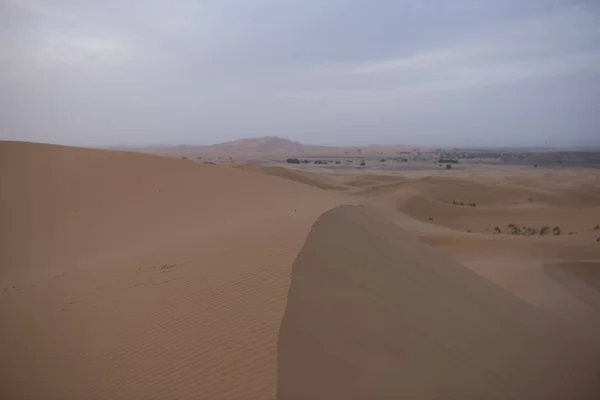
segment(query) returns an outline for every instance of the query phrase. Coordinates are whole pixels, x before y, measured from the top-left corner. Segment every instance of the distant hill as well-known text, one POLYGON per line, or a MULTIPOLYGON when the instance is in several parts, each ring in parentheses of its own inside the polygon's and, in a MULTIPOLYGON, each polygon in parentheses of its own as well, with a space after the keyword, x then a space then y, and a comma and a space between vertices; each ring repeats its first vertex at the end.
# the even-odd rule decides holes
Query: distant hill
POLYGON ((124 150, 178 157, 217 159, 226 159, 231 158, 239 161, 255 159, 279 159, 289 157, 340 157, 375 156, 384 155, 389 156, 399 152, 414 151, 415 147, 392 145, 388 146, 372 145, 364 147, 358 146, 325 146, 309 145, 283 138, 271 136, 266 137, 241 139, 207 146, 192 146, 187 145, 156 147, 141 147, 135 148, 129 147, 124 150))
MULTIPOLYGON (((234 156, 239 155, 267 154, 298 155, 303 154, 307 151, 306 146, 301 143, 287 139, 278 137, 272 137, 268 137, 241 139, 203 147, 199 150, 203 152, 208 153, 212 152, 234 156)), ((315 146, 308 146, 309 148, 315 146)))

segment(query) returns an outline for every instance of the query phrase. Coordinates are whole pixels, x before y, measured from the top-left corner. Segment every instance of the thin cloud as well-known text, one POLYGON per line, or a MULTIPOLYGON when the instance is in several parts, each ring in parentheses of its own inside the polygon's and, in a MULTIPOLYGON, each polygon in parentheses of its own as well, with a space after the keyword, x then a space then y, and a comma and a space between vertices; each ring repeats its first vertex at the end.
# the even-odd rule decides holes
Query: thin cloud
POLYGON ((32 55, 33 61, 41 68, 49 68, 62 66, 66 65, 71 66, 78 66, 81 64, 88 64, 98 66, 98 62, 104 66, 118 66, 126 64, 131 58, 130 50, 120 42, 116 40, 100 37, 77 37, 65 35, 56 35, 47 38, 41 46, 36 49, 32 55))
MULTIPOLYGON (((375 61, 363 61, 351 63, 335 63, 307 69, 305 79, 299 79, 303 86, 297 93, 297 98, 323 100, 328 98, 340 101, 385 101, 396 98, 410 96, 426 91, 464 90, 484 85, 492 85, 600 70, 600 48, 588 45, 589 37, 600 36, 600 27, 588 18, 586 9, 570 7, 553 14, 505 25, 502 29, 491 32, 486 36, 436 49, 375 61)), ((294 97, 294 90, 277 93, 284 97, 294 97)))
POLYGON ((8 0, 0 4, 0 138, 45 141, 76 144, 125 143, 209 143, 246 136, 282 135, 305 141, 391 142, 445 142, 450 127, 454 139, 463 143, 479 141, 482 130, 502 138, 502 142, 542 138, 595 141, 600 125, 595 106, 600 100, 598 73, 600 66, 600 9, 597 1, 553 0, 513 0, 479 1, 413 0, 409 1, 311 0, 288 2, 269 0, 144 1, 40 0, 8 0))

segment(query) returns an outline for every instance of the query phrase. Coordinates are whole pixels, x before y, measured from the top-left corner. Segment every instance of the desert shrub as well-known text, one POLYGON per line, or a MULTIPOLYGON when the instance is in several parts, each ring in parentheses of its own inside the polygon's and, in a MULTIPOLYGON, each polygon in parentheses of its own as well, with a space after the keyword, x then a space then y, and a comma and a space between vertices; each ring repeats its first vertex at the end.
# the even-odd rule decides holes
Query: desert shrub
POLYGON ((560 235, 561 233, 561 228, 557 226, 553 228, 552 231, 554 235, 560 235))
POLYGON ((451 169, 452 167, 452 165, 450 164, 446 164, 446 169, 451 169))
POLYGON ((385 159, 381 159, 380 162, 384 162, 387 160, 385 159))
POLYGON ((293 164, 300 164, 300 160, 299 160, 296 158, 288 158, 287 160, 286 158, 286 163, 293 164))
POLYGON ((360 166, 365 166, 366 164, 363 160, 360 164, 360 166))
POLYGON ((597 225, 593 227, 594 232, 596 230, 600 230, 600 225, 597 225))
POLYGON ((600 237, 599 237, 595 240, 598 242, 600 242, 600 237))
POLYGON ((494 228, 494 233, 502 233, 501 229, 497 226, 494 228))
POLYGON ((335 164, 341 164, 341 162, 340 161, 336 161, 335 164))
POLYGON ((474 207, 476 207, 476 203, 475 202, 471 202, 470 201, 469 206, 474 207))
POLYGON ((515 224, 514 223, 510 223, 508 226, 509 229, 510 227, 510 234, 515 235, 520 235, 521 233, 521 228, 515 224))
POLYGON ((529 203, 530 202, 534 202, 534 199, 532 198, 528 198, 529 203))
POLYGON ((524 225, 521 229, 520 227, 520 232, 525 236, 532 236, 537 234, 538 232, 538 230, 536 228, 528 227, 524 225))
POLYGON ((549 233, 550 229, 551 228, 547 226, 543 226, 540 230, 539 232, 540 236, 542 236, 548 233, 549 233))
POLYGON ((435 219, 432 217, 428 217, 428 220, 432 221, 435 219))

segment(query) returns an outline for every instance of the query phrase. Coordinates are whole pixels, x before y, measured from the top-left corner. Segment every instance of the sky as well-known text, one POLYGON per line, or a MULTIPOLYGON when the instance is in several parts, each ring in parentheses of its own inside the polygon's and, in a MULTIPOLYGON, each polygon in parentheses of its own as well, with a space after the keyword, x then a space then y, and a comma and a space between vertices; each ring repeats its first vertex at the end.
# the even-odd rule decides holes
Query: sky
POLYGON ((600 0, 101 0, 0 0, 0 140, 20 140, 84 146, 210 144, 246 137, 278 136, 313 144, 347 145, 402 144, 445 146, 600 146, 600 0))

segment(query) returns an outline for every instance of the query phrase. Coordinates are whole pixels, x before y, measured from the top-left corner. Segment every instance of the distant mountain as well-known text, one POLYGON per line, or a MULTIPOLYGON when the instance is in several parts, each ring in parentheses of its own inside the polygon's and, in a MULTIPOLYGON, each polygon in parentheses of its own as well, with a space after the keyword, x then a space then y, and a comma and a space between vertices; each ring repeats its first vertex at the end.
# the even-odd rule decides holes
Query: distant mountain
POLYGON ((325 146, 309 145, 283 138, 272 136, 265 137, 240 139, 212 145, 204 146, 181 145, 175 146, 127 148, 124 150, 178 157, 213 159, 232 159, 238 161, 257 159, 280 159, 290 157, 343 157, 376 156, 380 155, 391 156, 399 152, 414 151, 415 147, 393 145, 393 146, 372 145, 363 147, 357 146, 325 146))
POLYGON ((241 139, 208 146, 201 148, 201 152, 215 152, 232 155, 272 154, 277 154, 296 155, 305 153, 305 147, 302 143, 283 138, 268 136, 267 137, 257 138, 241 139))

